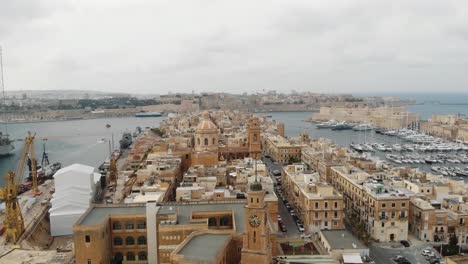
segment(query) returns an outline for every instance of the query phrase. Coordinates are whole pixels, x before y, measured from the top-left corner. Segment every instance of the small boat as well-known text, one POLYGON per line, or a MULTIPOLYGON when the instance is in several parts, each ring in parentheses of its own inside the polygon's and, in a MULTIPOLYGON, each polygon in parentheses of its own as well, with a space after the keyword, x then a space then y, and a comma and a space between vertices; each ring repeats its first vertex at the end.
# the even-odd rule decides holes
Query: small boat
POLYGON ((354 126, 352 129, 355 131, 366 131, 371 130, 374 128, 370 125, 368 124, 359 124, 361 125, 354 126))
POLYGON ((110 128, 112 126, 110 124, 106 124, 106 128, 110 128))

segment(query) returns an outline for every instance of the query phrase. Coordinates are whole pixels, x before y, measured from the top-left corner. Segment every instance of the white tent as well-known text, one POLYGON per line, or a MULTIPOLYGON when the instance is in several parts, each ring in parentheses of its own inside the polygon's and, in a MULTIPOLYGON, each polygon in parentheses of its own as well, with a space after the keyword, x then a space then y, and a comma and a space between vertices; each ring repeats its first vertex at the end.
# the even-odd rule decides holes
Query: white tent
POLYGON ((100 175, 98 173, 94 173, 94 168, 89 166, 78 164, 74 164, 61 169, 54 175, 55 183, 55 192, 52 197, 51 202, 52 206, 49 210, 50 215, 51 231, 51 236, 57 236, 72 235, 72 227, 82 214, 87 210, 95 192, 96 185, 100 175))

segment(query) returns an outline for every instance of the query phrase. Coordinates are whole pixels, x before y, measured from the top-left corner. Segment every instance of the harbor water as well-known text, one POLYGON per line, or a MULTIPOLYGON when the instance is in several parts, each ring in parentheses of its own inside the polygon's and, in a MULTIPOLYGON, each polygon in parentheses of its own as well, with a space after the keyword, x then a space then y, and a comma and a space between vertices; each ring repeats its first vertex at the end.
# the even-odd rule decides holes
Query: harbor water
MULTIPOLYGON (((96 167, 100 165, 109 154, 109 142, 114 134, 114 150, 119 147, 119 141, 124 132, 134 132, 137 125, 142 128, 158 126, 165 117, 155 117, 143 118, 129 117, 123 118, 99 119, 34 123, 9 124, 9 133, 13 139, 21 139, 25 137, 28 131, 36 132, 36 154, 39 164, 41 159, 42 146, 45 142, 50 162, 61 162, 63 166, 78 163, 96 167), (111 125, 108 129, 105 124, 111 125)), ((357 144, 364 143, 385 143, 389 145, 405 143, 402 139, 374 133, 374 131, 356 131, 350 130, 334 131, 330 129, 316 129, 316 124, 304 121, 312 116, 313 112, 270 112, 271 118, 284 123, 287 136, 296 136, 302 133, 307 133, 313 138, 330 138, 336 145, 348 146, 353 143, 357 144)), ((0 158, 0 186, 3 186, 4 176, 7 171, 12 170, 19 160, 23 141, 15 141, 15 151, 12 155, 0 158)), ((430 172, 431 166, 427 164, 393 164, 399 166, 419 167, 430 172)), ((386 153, 376 151, 371 154, 385 160, 386 153)), ((416 109, 425 105, 415 105, 416 109)))
POLYGON ((114 144, 113 149, 119 149, 119 141, 124 132, 134 132, 138 125, 142 128, 158 126, 165 117, 151 117, 143 118, 130 117, 126 118, 119 118, 97 119, 65 121, 9 124, 8 131, 10 138, 15 140, 15 150, 10 156, 0 157, 0 186, 3 186, 5 174, 10 170, 14 170, 20 158, 23 145, 23 141, 18 141, 25 138, 28 131, 36 132, 35 149, 38 163, 40 165, 44 142, 50 163, 57 162, 62 162, 62 167, 75 163, 79 163, 95 167, 99 166, 109 155, 109 142, 112 142, 112 134, 114 138, 114 144), (111 127, 105 127, 108 123, 111 127))

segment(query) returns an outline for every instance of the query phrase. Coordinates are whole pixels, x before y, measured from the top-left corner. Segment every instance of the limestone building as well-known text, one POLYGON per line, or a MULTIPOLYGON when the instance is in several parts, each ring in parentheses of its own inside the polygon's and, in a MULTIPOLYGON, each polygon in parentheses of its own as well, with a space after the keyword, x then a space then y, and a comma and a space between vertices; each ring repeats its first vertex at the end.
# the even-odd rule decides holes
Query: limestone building
POLYGON ((219 134, 217 126, 211 121, 209 112, 205 111, 202 116, 202 120, 201 120, 196 128, 194 140, 195 140, 194 147, 194 151, 192 152, 192 156, 191 165, 214 165, 218 164, 218 148, 219 134))

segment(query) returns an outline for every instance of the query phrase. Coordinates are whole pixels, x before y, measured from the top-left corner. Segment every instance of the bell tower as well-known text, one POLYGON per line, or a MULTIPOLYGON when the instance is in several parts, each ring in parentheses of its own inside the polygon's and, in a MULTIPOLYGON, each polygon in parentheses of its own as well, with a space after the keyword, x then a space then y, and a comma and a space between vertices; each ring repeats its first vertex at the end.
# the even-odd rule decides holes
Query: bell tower
POLYGON ((249 156, 253 158, 259 158, 262 151, 261 146, 261 141, 260 136, 261 130, 258 118, 256 117, 252 117, 249 119, 248 128, 248 140, 249 152, 249 156))
POLYGON ((256 180, 250 187, 247 197, 247 204, 245 207, 245 231, 243 235, 243 245, 241 259, 241 264, 254 263, 271 263, 271 247, 269 229, 267 223, 267 216, 266 205, 264 200, 265 196, 265 192, 262 187, 261 183, 256 180))

